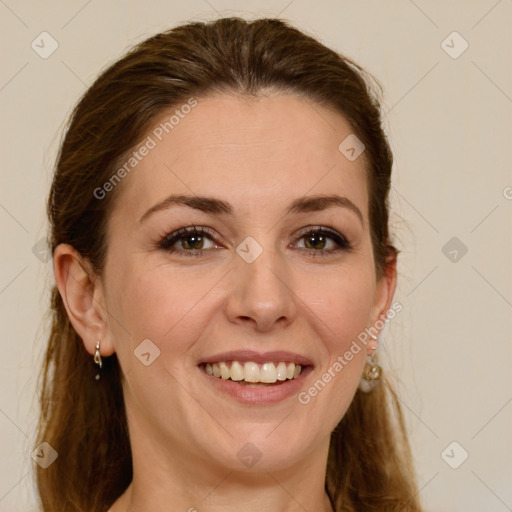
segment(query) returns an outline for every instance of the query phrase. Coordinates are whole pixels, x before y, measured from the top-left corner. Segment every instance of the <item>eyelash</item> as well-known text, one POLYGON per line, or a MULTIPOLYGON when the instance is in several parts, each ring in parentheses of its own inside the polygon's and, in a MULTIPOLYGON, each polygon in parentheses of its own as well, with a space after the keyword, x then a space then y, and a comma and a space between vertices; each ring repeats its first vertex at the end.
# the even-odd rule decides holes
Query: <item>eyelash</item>
MULTIPOLYGON (((192 226, 180 229, 162 237, 158 243, 157 248, 168 251, 170 253, 181 254, 187 257, 199 257, 203 255, 206 250, 186 250, 173 248, 174 243, 188 236, 197 235, 208 238, 214 242, 213 238, 214 234, 208 228, 192 226)), ((324 227, 319 226, 311 228, 307 231, 302 233, 296 240, 296 242, 312 234, 320 234, 334 241, 339 247, 334 249, 326 250, 314 250, 304 249, 311 257, 324 256, 329 256, 340 251, 349 251, 353 248, 349 241, 342 235, 324 227)))

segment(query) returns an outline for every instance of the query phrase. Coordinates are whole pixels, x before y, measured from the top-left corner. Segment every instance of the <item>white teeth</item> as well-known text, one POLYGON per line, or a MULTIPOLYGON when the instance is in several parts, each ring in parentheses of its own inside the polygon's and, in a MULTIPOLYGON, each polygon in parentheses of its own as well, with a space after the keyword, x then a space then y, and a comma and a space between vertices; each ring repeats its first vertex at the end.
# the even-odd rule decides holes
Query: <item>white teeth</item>
MULTIPOLYGON (((277 371, 274 363, 266 363, 262 365, 260 373, 260 381, 266 383, 275 383, 277 379, 277 371)), ((298 368, 300 369, 300 365, 298 368)))
POLYGON ((241 364, 237 361, 233 361, 230 371, 231 373, 231 379, 234 381, 240 381, 244 379, 244 369, 241 364))
POLYGON ((244 379, 246 382, 250 382, 255 383, 260 381, 260 372, 259 368, 257 364, 253 362, 245 362, 244 367, 244 379))
POLYGON ((277 374, 276 376, 277 380, 282 381, 286 380, 287 376, 286 363, 282 362, 280 362, 277 366, 276 371, 277 369, 277 374))
POLYGON ((218 362, 219 366, 222 380, 223 379, 228 379, 230 376, 230 372, 225 362, 218 362))
POLYGON ((234 381, 244 381, 250 383, 274 383, 277 381, 291 380, 300 376, 302 370, 301 366, 291 362, 287 363, 283 362, 276 363, 272 362, 265 363, 261 366, 254 362, 246 362, 242 364, 237 361, 233 361, 230 366, 227 362, 222 361, 217 363, 206 363, 204 368, 206 373, 215 377, 225 379, 230 379, 234 381))

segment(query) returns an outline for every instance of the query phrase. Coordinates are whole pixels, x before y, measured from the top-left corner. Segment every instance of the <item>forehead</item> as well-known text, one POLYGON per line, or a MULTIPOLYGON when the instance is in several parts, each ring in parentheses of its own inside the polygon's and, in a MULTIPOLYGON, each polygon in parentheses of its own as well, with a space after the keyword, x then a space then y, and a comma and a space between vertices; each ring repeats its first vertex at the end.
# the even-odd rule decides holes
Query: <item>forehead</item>
POLYGON ((304 195, 338 193, 347 196, 358 205, 366 218, 367 203, 366 180, 364 155, 351 162, 338 147, 353 131, 343 116, 295 95, 276 94, 249 98, 223 94, 218 94, 183 103, 165 111, 155 118, 138 146, 134 149, 140 159, 123 181, 121 193, 113 215, 140 215, 148 208, 168 195, 180 193, 215 196, 229 201, 242 216, 253 209, 286 207, 293 200, 304 195), (150 149, 142 151, 143 145, 150 149))

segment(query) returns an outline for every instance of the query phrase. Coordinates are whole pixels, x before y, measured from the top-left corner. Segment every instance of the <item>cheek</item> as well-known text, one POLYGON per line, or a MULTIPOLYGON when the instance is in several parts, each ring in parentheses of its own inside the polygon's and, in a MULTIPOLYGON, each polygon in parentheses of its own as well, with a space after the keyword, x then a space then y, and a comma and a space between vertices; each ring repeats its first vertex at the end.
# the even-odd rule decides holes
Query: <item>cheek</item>
POLYGON ((348 271, 341 271, 324 279, 315 281, 315 295, 309 294, 308 305, 314 315, 317 335, 322 342, 323 359, 316 380, 310 388, 306 389, 301 398, 301 404, 315 403, 314 407, 326 409, 325 416, 320 413, 319 417, 330 417, 325 428, 333 428, 346 411, 358 386, 365 360, 367 335, 365 329, 370 327, 369 323, 375 288, 372 278, 372 272, 365 268, 358 269, 353 267, 348 271))
POLYGON ((181 269, 174 272, 162 266, 148 268, 142 265, 120 266, 116 278, 117 284, 111 299, 111 310, 116 319, 113 324, 118 351, 134 350, 144 339, 150 339, 162 350, 172 342, 173 357, 186 351, 208 324, 207 310, 215 292, 212 288, 219 279, 213 279, 212 274, 206 275, 196 269, 188 271, 181 269), (131 340, 128 344, 127 337, 131 340))
POLYGON ((351 268, 342 269, 335 273, 331 272, 323 278, 316 279, 309 291, 305 287, 302 293, 308 297, 308 307, 312 309, 318 319, 317 323, 325 334, 322 338, 328 346, 329 350, 332 354, 345 350, 347 345, 369 326, 375 291, 375 284, 372 278, 372 272, 365 267, 352 266, 351 268))

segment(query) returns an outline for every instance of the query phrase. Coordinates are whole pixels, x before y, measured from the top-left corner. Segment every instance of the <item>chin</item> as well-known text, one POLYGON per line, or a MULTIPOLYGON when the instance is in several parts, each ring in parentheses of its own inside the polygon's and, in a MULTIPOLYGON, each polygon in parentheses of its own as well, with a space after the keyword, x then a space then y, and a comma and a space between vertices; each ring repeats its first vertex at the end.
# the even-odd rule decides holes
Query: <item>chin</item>
POLYGON ((307 431, 302 435, 296 430, 290 433, 290 422, 281 422, 285 416, 274 423, 257 424, 253 423, 234 426, 232 430, 233 437, 225 438, 224 443, 216 445, 223 448, 217 457, 212 454, 219 463, 233 471, 273 471, 284 470, 300 460, 306 453, 308 444, 312 442, 312 431, 307 431))

